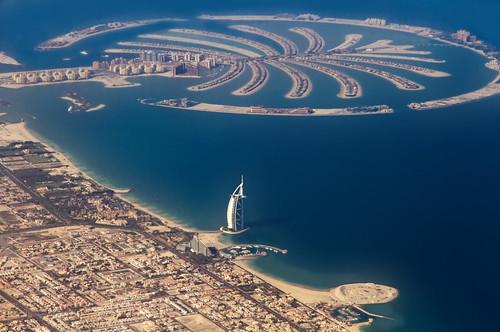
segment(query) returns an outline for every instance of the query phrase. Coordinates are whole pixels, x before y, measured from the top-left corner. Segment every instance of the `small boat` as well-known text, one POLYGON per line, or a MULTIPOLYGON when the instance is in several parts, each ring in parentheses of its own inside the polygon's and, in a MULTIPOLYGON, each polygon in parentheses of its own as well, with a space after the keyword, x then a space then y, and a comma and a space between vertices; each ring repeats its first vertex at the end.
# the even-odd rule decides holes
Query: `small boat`
POLYGON ((67 110, 68 113, 71 113, 73 109, 73 105, 70 105, 67 110))
POLYGON ((88 52, 84 50, 79 53, 83 55, 88 55, 88 52))

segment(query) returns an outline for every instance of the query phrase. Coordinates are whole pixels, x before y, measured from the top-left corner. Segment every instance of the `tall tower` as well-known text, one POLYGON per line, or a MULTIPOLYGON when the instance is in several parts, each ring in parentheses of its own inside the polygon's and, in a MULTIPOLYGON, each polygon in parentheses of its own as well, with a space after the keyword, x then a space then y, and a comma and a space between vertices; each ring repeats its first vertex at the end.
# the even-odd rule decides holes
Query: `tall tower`
POLYGON ((241 178, 241 183, 239 184, 231 195, 228 203, 227 212, 227 232, 240 232, 245 230, 244 221, 244 214, 243 201, 246 197, 244 194, 244 186, 243 175, 241 178))

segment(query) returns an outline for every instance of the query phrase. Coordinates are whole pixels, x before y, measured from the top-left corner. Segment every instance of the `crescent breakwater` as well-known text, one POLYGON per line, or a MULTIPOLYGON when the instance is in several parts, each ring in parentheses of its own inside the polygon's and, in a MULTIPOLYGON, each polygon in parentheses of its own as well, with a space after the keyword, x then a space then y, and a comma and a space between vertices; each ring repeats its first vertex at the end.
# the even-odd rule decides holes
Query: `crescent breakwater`
POLYGON ((306 67, 315 70, 335 79, 339 84, 341 88, 339 93, 337 96, 341 98, 352 98, 361 97, 362 93, 361 85, 353 78, 347 75, 327 67, 319 64, 306 61, 301 61, 287 60, 287 62, 297 65, 306 67))
POLYGON ((319 33, 312 29, 308 28, 298 27, 300 28, 290 28, 289 31, 294 32, 306 38, 308 42, 308 46, 304 53, 308 54, 313 53, 317 53, 322 51, 325 45, 325 41, 323 37, 319 33))
POLYGON ((338 108, 312 108, 308 107, 292 108, 277 108, 258 106, 243 106, 201 103, 189 100, 185 97, 180 99, 166 99, 157 101, 146 99, 138 100, 141 104, 160 107, 178 109, 189 111, 196 111, 235 114, 247 115, 288 116, 340 116, 363 115, 390 114, 394 112, 388 105, 380 105, 338 108))
POLYGON ((262 62, 258 61, 249 61, 247 64, 249 68, 250 68, 252 72, 252 76, 250 80, 244 85, 238 89, 233 92, 234 95, 250 95, 255 93, 265 86, 269 77, 269 73, 266 67, 262 62))
POLYGON ((417 102, 411 103, 407 106, 413 110, 429 110, 447 107, 455 105, 463 104, 479 100, 485 98, 487 98, 500 93, 500 61, 496 60, 492 60, 485 65, 492 70, 497 70, 497 75, 489 84, 482 88, 471 92, 451 97, 428 101, 422 102, 417 102))
POLYGON ((279 35, 262 29, 251 26, 243 25, 233 25, 229 28, 239 31, 257 35, 263 37, 267 38, 279 44, 282 48, 285 56, 292 56, 298 54, 298 48, 296 44, 290 40, 279 35))
POLYGON ((273 48, 269 46, 259 42, 245 38, 241 37, 232 36, 220 33, 191 29, 171 29, 168 31, 174 32, 192 35, 209 37, 214 38, 235 42, 251 46, 261 52, 267 56, 276 56, 280 54, 273 48))
POLYGON ((382 78, 390 82, 399 89, 404 90, 421 90, 425 87, 421 85, 406 78, 384 71, 370 67, 344 61, 338 60, 314 60, 317 62, 351 69, 362 72, 382 78))
POLYGON ((308 96, 313 89, 312 82, 308 76, 303 72, 276 60, 264 60, 265 63, 270 65, 286 73, 292 80, 293 84, 291 90, 287 93, 285 97, 293 99, 300 98, 304 98, 308 96))
POLYGON ((115 31, 133 28, 153 24, 172 21, 177 22, 184 21, 183 19, 169 18, 162 18, 158 19, 140 20, 124 22, 112 22, 96 25, 79 30, 72 31, 63 35, 58 36, 42 43, 37 46, 36 49, 41 51, 68 47, 84 39, 95 36, 115 31))
POLYGON ((155 34, 143 34, 138 36, 139 38, 159 40, 188 43, 191 44, 196 44, 221 49, 242 55, 249 57, 260 57, 260 54, 251 50, 240 47, 235 46, 217 42, 193 38, 176 36, 155 34))

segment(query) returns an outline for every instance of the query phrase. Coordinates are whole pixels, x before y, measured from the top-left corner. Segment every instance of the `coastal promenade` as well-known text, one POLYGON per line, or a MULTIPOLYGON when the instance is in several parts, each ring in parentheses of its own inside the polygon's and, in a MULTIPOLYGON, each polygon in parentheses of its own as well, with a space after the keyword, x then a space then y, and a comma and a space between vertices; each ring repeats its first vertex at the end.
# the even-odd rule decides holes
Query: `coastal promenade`
POLYGON ((221 49, 249 57, 254 58, 262 56, 254 51, 245 48, 207 40, 169 35, 153 34, 144 34, 139 36, 139 38, 158 40, 162 40, 174 42, 179 42, 184 43, 201 45, 221 49))
POLYGON ((188 90, 195 91, 202 91, 209 90, 214 88, 219 87, 231 81, 240 75, 243 71, 246 65, 244 61, 235 61, 229 65, 229 69, 221 76, 207 82, 192 86, 188 88, 188 90))
POLYGON ((345 74, 322 65, 315 63, 303 60, 299 61, 291 60, 287 60, 287 62, 293 64, 306 67, 322 73, 334 79, 339 83, 340 87, 340 92, 336 95, 340 98, 356 98, 362 96, 362 91, 361 86, 358 81, 351 77, 345 74))
POLYGON ((286 56, 293 56, 298 54, 298 48, 296 44, 290 40, 279 35, 256 27, 244 25, 233 25, 229 27, 238 31, 257 35, 263 37, 267 38, 279 44, 283 50, 283 54, 286 56))
POLYGON ((249 61, 247 64, 250 69, 251 69, 252 73, 251 79, 245 84, 243 86, 232 92, 232 94, 242 96, 254 94, 264 87, 267 82, 269 77, 269 73, 266 67, 262 62, 258 61, 249 61))
POLYGON ((294 32, 306 38, 308 42, 307 48, 304 52, 305 54, 318 53, 322 51, 325 45, 325 41, 323 37, 319 33, 312 29, 301 27, 296 28, 290 28, 289 31, 294 32))
POLYGON ((292 80, 293 84, 291 90, 287 93, 285 97, 293 99, 300 98, 304 98, 308 96, 313 89, 312 82, 308 76, 303 72, 276 60, 264 60, 265 63, 270 65, 286 73, 292 80))
POLYGON ((337 60, 314 60, 317 62, 331 65, 341 67, 347 68, 362 72, 382 78, 386 80, 391 83, 399 89, 404 90, 412 90, 412 91, 425 89, 423 88, 425 87, 409 79, 384 71, 370 67, 358 64, 345 61, 337 60))
POLYGON ((250 46, 256 49, 261 52, 267 56, 276 56, 280 54, 273 48, 269 46, 259 42, 246 38, 233 36, 225 34, 193 29, 171 29, 168 31, 179 33, 191 35, 201 36, 220 39, 238 43, 250 46))

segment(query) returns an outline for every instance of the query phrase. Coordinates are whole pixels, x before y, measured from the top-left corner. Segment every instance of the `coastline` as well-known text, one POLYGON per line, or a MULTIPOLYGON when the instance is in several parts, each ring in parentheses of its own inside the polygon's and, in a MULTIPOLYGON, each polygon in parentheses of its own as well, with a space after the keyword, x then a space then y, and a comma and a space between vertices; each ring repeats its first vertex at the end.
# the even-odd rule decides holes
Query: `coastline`
MULTIPOLYGON (((336 298, 333 292, 334 289, 317 289, 287 281, 278 277, 273 276, 260 271, 251 264, 251 260, 232 260, 236 265, 293 297, 312 308, 321 303, 327 304, 335 307, 349 305, 356 305, 353 300, 336 298)), ((69 174, 76 174, 85 177, 102 186, 112 190, 111 186, 102 184, 103 180, 96 180, 97 176, 83 166, 72 160, 71 155, 63 153, 60 148, 28 127, 27 123, 23 122, 18 122, 0 126, 2 135, 0 141, 10 141, 23 140, 44 143, 54 155, 63 165, 69 174)), ((219 249, 235 244, 229 236, 225 236, 221 233, 217 231, 203 231, 167 217, 152 206, 149 206, 124 190, 116 190, 115 195, 124 201, 132 205, 137 209, 141 210, 159 219, 165 225, 161 226, 152 226, 152 228, 158 227, 177 228, 187 232, 194 232, 199 233, 200 238, 207 245, 214 246, 219 249)), ((362 327, 371 324, 371 322, 366 322, 360 324, 344 325, 349 331, 360 332, 362 327)), ((367 313, 374 317, 383 317, 367 313)))
MULTIPOLYGON (((10 141, 23 140, 27 141, 40 142, 46 145, 63 164, 67 169, 69 173, 76 174, 80 174, 98 184, 111 190, 111 186, 103 184, 101 180, 96 180, 97 176, 83 166, 72 160, 71 157, 60 151, 60 148, 37 133, 24 122, 19 122, 7 124, 2 126, 2 131, 7 134, 2 136, 0 141, 10 141)), ((234 263, 247 270, 285 292, 291 294, 304 303, 313 304, 321 302, 325 302, 333 304, 340 304, 343 303, 333 298, 330 289, 316 289, 302 285, 296 284, 264 273, 258 270, 251 265, 248 260, 235 260, 234 263)), ((201 230, 181 222, 172 219, 159 212, 153 207, 149 206, 132 195, 128 193, 120 192, 114 194, 138 209, 148 213, 162 221, 165 226, 178 228, 186 231, 199 233, 201 239, 203 239, 207 244, 212 245, 219 249, 235 244, 229 236, 225 236, 221 233, 215 230, 201 230)))

